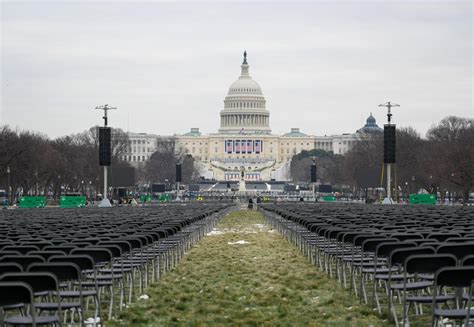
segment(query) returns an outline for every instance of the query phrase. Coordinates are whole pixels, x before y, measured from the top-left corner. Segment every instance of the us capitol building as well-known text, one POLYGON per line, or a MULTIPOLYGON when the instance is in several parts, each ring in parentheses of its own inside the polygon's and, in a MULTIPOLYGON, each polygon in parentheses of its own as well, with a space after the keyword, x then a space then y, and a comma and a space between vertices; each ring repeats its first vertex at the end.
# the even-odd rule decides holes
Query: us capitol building
MULTIPOLYGON (((237 80, 230 85, 227 95, 224 100, 224 108, 220 112, 220 126, 218 133, 202 134, 198 128, 191 128, 189 133, 175 136, 179 147, 183 148, 184 152, 192 155, 197 162, 201 175, 205 177, 223 181, 239 181, 243 172, 246 181, 289 180, 289 166, 292 156, 304 150, 320 149, 338 154, 345 154, 357 141, 360 134, 365 132, 382 131, 377 125, 374 117, 370 115, 365 126, 359 129, 356 133, 326 136, 314 136, 303 133, 297 128, 291 128, 290 132, 280 136, 271 133, 270 122, 270 113, 266 108, 266 101, 260 85, 250 77, 246 51, 241 68, 241 73, 237 80)), ((156 144, 159 139, 167 137, 150 134, 136 133, 128 133, 129 139, 128 151, 124 154, 123 159, 135 166, 145 162, 156 149, 156 144)))

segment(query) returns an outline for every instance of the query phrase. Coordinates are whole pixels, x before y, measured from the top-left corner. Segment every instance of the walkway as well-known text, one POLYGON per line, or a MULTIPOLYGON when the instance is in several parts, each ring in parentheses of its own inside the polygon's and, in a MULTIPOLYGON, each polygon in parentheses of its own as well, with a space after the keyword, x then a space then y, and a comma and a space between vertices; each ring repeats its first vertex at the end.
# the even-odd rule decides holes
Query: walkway
POLYGON ((187 254, 178 266, 147 291, 146 297, 123 312, 117 321, 107 324, 115 326, 204 326, 349 326, 389 326, 373 314, 372 310, 365 306, 359 305, 356 298, 352 297, 325 274, 319 272, 291 245, 265 224, 262 215, 256 212, 238 211, 226 216, 215 229, 187 254))

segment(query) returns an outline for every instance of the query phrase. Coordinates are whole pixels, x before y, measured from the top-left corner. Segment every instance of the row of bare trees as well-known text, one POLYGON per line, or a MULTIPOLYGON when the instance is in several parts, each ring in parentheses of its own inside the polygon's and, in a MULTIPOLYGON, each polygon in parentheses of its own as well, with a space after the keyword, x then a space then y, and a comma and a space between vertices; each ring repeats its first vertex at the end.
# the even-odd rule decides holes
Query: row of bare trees
POLYGON ((180 147, 175 137, 158 138, 156 150, 145 164, 139 167, 138 172, 139 179, 143 181, 160 182, 168 181, 173 184, 176 180, 176 164, 181 162, 182 176, 182 183, 189 184, 194 179, 198 178, 199 174, 194 163, 194 158, 190 155, 185 153, 184 149, 180 147))
MULTIPOLYGON (((27 131, 21 131, 13 130, 7 126, 0 126, 0 188, 6 189, 9 183, 13 192, 20 191, 24 194, 58 194, 61 186, 64 190, 73 191, 79 191, 93 187, 97 190, 101 178, 98 163, 98 142, 97 127, 93 127, 84 132, 54 139, 50 139, 43 134, 27 131)), ((121 129, 112 129, 112 164, 117 165, 128 165, 119 159, 126 149, 128 137, 121 129)))
MULTIPOLYGON (((455 192, 467 200, 470 192, 474 191, 474 119, 464 118, 450 116, 445 118, 431 128, 424 138, 415 130, 410 127, 397 128, 396 155, 397 159, 396 170, 396 181, 399 188, 405 192, 415 192, 422 188, 432 193, 439 192, 443 196, 448 192, 455 192)), ((364 184, 359 173, 363 168, 378 175, 373 178, 380 180, 383 160, 383 133, 368 133, 359 135, 359 142, 344 156, 336 155, 318 150, 299 154, 293 158, 291 166, 291 175, 294 181, 309 181, 311 157, 315 156, 318 169, 318 179, 323 183, 329 183, 337 185, 346 185, 352 188, 360 188, 364 184)))

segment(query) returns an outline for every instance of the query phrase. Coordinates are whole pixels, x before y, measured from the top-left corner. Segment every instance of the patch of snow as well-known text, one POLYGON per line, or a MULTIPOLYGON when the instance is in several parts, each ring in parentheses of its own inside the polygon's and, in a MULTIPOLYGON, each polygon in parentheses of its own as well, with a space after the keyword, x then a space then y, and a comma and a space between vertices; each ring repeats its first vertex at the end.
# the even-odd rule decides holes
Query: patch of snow
POLYGON ((224 234, 224 232, 220 230, 216 229, 213 229, 212 231, 207 234, 208 235, 220 235, 224 234))
POLYGON ((243 240, 238 240, 240 241, 232 242, 228 242, 229 245, 237 245, 250 244, 250 242, 243 240))
POLYGON ((91 317, 89 318, 88 319, 84 321, 84 323, 86 326, 87 327, 91 327, 95 325, 95 324, 99 324, 100 322, 100 317, 95 318, 91 317))
POLYGON ((149 298, 150 297, 146 294, 144 294, 140 296, 139 299, 144 300, 148 300, 149 298))

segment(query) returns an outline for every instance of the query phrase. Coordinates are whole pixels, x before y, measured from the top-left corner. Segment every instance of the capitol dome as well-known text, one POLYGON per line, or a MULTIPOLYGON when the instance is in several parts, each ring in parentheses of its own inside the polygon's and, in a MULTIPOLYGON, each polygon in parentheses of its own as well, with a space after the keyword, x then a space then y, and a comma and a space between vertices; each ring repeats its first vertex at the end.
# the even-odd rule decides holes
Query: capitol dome
POLYGON ((373 133, 381 132, 384 130, 378 126, 376 122, 376 120, 373 116, 371 112, 370 114, 371 115, 367 118, 366 123, 362 128, 356 131, 358 133, 373 133))
POLYGON ((266 102, 259 84, 250 77, 249 72, 249 66, 247 62, 247 55, 244 51, 244 59, 241 68, 241 74, 237 80, 231 84, 224 102, 224 108, 220 114, 221 118, 220 133, 230 133, 249 134, 270 133, 269 122, 269 112, 265 109, 266 102))
POLYGON ((262 93, 260 85, 249 76, 240 76, 239 79, 232 83, 232 84, 229 88, 228 95, 244 94, 257 95, 262 95, 262 93))

